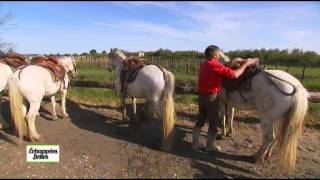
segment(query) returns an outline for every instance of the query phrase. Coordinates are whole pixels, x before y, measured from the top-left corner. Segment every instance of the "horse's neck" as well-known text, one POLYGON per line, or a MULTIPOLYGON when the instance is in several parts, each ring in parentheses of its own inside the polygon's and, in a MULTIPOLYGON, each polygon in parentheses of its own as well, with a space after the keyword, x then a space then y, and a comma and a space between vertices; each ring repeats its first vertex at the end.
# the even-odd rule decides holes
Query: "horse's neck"
POLYGON ((67 63, 65 61, 64 57, 60 58, 59 56, 58 62, 64 69, 66 74, 68 72, 67 63))
POLYGON ((125 59, 120 59, 116 62, 118 63, 115 65, 117 75, 118 73, 119 75, 122 68, 124 65, 123 63, 125 59))

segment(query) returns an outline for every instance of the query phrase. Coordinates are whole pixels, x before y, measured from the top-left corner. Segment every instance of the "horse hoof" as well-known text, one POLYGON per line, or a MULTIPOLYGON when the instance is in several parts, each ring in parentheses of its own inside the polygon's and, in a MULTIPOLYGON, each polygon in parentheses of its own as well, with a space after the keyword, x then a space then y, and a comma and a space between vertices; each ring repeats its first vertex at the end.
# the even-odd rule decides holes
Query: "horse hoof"
POLYGON ((249 161, 254 164, 258 163, 258 158, 254 155, 250 157, 249 161))
POLYGON ((63 114, 63 117, 67 119, 69 118, 69 115, 67 114, 63 114))
POLYGON ((53 122, 54 121, 58 120, 58 117, 52 117, 53 122))
POLYGON ((227 132, 226 137, 232 137, 232 133, 228 133, 227 132))
POLYGON ((34 143, 34 142, 39 141, 41 136, 39 135, 35 136, 33 136, 29 137, 30 141, 34 143))
POLYGON ((260 163, 259 164, 264 162, 264 158, 260 157, 257 157, 256 155, 253 155, 251 161, 252 163, 256 164, 260 163))
POLYGON ((265 154, 264 161, 265 161, 269 163, 272 161, 270 161, 271 155, 272 154, 267 154, 266 156, 265 154))
POLYGON ((223 139, 223 135, 222 134, 218 134, 216 138, 218 140, 222 140, 223 139))

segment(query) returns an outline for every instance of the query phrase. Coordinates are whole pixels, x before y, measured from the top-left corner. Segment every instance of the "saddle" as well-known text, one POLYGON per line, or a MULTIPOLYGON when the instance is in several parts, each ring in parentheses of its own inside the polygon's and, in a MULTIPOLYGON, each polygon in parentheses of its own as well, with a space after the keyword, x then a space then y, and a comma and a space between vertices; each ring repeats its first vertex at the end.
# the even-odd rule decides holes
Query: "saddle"
POLYGON ((123 66, 124 64, 123 68, 126 70, 133 70, 137 68, 137 66, 144 65, 147 63, 146 60, 147 59, 136 57, 138 56, 131 56, 129 57, 123 61, 123 66))
MULTIPOLYGON (((262 71, 262 69, 256 65, 252 65, 254 66, 247 67, 243 74, 239 77, 236 79, 225 79, 222 83, 222 87, 228 91, 237 91, 241 92, 248 91, 251 89, 251 81, 253 77, 262 71)), ((239 68, 246 60, 241 60, 231 65, 230 64, 226 64, 227 67, 231 67, 230 68, 235 70, 239 68)))
POLYGON ((0 58, 0 63, 2 63, 6 64, 11 67, 11 68, 16 69, 20 67, 28 64, 28 63, 25 58, 25 57, 19 54, 7 54, 5 55, 1 55, 0 58))
POLYGON ((49 70, 53 73, 54 77, 59 78, 57 79, 63 80, 65 76, 66 71, 62 65, 58 63, 58 58, 54 56, 44 57, 39 56, 31 59, 31 65, 35 65, 43 67, 49 70))
POLYGON ((146 65, 148 65, 146 59, 137 57, 138 56, 131 56, 129 57, 123 61, 123 66, 120 72, 120 78, 121 88, 121 92, 126 93, 127 89, 127 84, 133 82, 136 78, 140 69, 141 69, 146 65))

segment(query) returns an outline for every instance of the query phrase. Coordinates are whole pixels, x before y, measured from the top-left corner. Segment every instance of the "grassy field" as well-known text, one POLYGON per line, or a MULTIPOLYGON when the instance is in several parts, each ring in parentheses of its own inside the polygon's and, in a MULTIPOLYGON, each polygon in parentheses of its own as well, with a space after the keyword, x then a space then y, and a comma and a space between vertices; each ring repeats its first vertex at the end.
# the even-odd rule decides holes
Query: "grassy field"
MULTIPOLYGON (((78 80, 82 80, 103 81, 113 81, 115 77, 113 72, 109 72, 106 68, 101 68, 97 66, 87 66, 83 64, 78 64, 79 73, 78 76, 78 80)), ((310 90, 315 91, 320 91, 320 73, 319 68, 313 67, 307 67, 305 72, 305 76, 302 82, 305 87, 310 90)), ((183 81, 193 86, 195 86, 197 82, 197 75, 198 73, 196 69, 194 72, 194 76, 191 69, 187 75, 187 71, 184 68, 180 67, 175 70, 168 68, 170 70, 174 73, 177 80, 179 81, 183 81)), ((288 72, 297 78, 300 79, 303 69, 302 67, 290 67, 288 72)), ((286 71, 288 67, 284 66, 277 66, 278 69, 286 71)), ((266 67, 275 69, 277 67, 273 66, 268 66, 266 67)))

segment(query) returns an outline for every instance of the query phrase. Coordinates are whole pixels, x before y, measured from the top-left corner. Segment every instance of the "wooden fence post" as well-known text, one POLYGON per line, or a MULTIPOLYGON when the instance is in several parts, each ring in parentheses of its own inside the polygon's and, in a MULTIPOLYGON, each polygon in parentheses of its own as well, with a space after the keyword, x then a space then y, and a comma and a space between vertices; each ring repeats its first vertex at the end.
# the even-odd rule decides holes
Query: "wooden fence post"
POLYGON ((192 74, 195 75, 195 71, 196 65, 195 64, 195 60, 194 58, 192 65, 193 63, 192 70, 193 71, 192 74))
POLYGON ((303 68, 302 74, 300 79, 301 81, 301 83, 304 79, 305 73, 306 65, 304 65, 303 68))
POLYGON ((186 66, 187 76, 189 73, 189 64, 187 62, 186 66))

